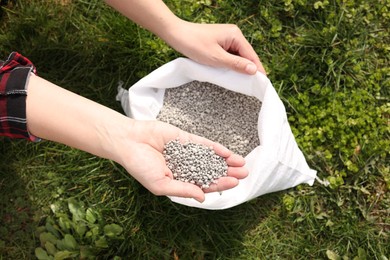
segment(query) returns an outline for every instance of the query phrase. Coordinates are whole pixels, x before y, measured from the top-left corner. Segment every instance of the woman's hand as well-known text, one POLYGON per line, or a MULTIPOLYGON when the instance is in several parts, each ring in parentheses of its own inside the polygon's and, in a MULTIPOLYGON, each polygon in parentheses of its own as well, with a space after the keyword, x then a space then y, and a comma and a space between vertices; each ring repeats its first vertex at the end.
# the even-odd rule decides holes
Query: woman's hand
POLYGON ((235 187, 238 183, 238 179, 244 178, 248 175, 248 171, 243 167, 245 163, 244 158, 234 154, 229 150, 223 146, 201 137, 187 133, 174 126, 158 121, 133 121, 131 126, 128 138, 119 141, 120 150, 118 150, 120 157, 119 163, 136 179, 145 187, 155 195, 163 195, 193 198, 202 203, 205 198, 205 192, 223 191, 235 187), (168 167, 162 154, 166 143, 177 138, 184 143, 189 141, 208 146, 212 146, 215 152, 219 155, 225 158, 228 165, 228 176, 220 178, 216 184, 211 184, 210 188, 203 190, 194 184, 186 183, 173 179, 172 173, 168 167))
POLYGON ((250 44, 246 39, 239 28, 235 25, 229 24, 202 24, 192 23, 181 20, 180 22, 175 23, 173 27, 167 32, 169 36, 163 36, 165 41, 182 54, 200 63, 216 67, 226 67, 242 73, 250 74, 254 74, 258 71, 266 75, 265 70, 256 53, 250 44))

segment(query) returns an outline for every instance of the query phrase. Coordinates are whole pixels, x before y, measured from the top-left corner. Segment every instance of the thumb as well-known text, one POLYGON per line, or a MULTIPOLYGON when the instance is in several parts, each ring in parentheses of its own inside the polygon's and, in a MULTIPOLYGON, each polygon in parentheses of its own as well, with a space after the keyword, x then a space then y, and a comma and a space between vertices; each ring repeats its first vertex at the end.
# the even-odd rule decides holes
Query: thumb
POLYGON ((168 196, 173 196, 185 198, 192 198, 198 201, 199 202, 203 202, 205 199, 205 195, 203 190, 194 184, 182 182, 178 180, 173 180, 170 178, 166 178, 159 183, 160 190, 160 194, 164 194, 168 196), (165 191, 161 191, 161 187, 163 190, 165 191))
POLYGON ((233 54, 227 53, 225 52, 223 63, 229 68, 241 73, 243 73, 251 75, 255 74, 259 69, 260 72, 262 68, 258 68, 255 63, 247 59, 233 54))

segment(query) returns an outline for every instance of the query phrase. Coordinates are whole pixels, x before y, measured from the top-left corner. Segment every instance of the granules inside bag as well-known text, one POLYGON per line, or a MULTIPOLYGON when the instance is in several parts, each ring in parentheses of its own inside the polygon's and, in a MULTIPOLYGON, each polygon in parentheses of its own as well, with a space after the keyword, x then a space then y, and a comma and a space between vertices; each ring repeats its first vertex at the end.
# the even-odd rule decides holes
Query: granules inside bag
POLYGON ((194 184, 202 188, 207 189, 212 183, 216 183, 219 178, 227 175, 228 166, 224 158, 216 154, 215 153, 212 147, 208 147, 203 145, 190 142, 184 143, 183 144, 177 139, 165 144, 163 155, 167 163, 168 168, 172 171, 174 179, 194 184))
POLYGON ((261 103, 257 98, 234 92, 213 84, 206 82, 193 81, 178 87, 166 89, 163 106, 157 118, 159 120, 173 125, 183 130, 209 139, 216 142, 220 143, 241 156, 245 156, 260 144, 257 127, 258 117, 261 107, 261 103))

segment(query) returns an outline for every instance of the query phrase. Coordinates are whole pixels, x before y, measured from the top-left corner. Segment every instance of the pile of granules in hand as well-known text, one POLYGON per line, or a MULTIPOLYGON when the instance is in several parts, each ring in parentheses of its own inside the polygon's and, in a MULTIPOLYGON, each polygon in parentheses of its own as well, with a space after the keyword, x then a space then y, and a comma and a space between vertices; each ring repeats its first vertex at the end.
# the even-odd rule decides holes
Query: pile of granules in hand
POLYGON ((235 153, 245 157, 250 152, 260 144, 257 128, 258 117, 261 107, 261 103, 257 98, 238 93, 207 82, 192 81, 181 86, 173 88, 166 89, 164 99, 163 106, 157 118, 159 120, 173 125, 183 130, 206 138, 216 142, 220 143, 235 153))
POLYGON ((163 155, 166 161, 168 168, 172 171, 174 179, 185 182, 191 183, 196 185, 203 189, 204 188, 208 188, 212 183, 216 183, 216 180, 223 176, 227 176, 227 171, 228 167, 224 158, 216 154, 215 153, 212 147, 208 147, 203 145, 189 142, 183 144, 177 139, 165 144, 163 155))

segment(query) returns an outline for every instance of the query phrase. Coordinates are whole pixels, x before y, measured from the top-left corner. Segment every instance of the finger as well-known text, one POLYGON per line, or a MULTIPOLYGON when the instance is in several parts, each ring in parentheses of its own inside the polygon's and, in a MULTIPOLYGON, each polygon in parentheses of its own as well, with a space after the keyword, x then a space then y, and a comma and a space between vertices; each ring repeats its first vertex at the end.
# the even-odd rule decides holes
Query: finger
POLYGON ((244 166, 245 164, 245 159, 241 156, 237 154, 231 154, 230 156, 226 158, 226 162, 229 166, 240 167, 244 166))
POLYGON ((206 199, 204 193, 201 188, 193 184, 182 182, 177 180, 173 180, 169 178, 167 178, 162 181, 158 183, 155 194, 156 193, 159 195, 163 195, 180 197, 185 198, 192 198, 200 202, 202 202, 206 199))
POLYGON ((262 73, 262 74, 267 75, 267 73, 264 67, 260 61, 259 58, 257 62, 255 62, 255 63, 257 67, 257 70, 262 73))
POLYGON ((239 183, 239 182, 236 178, 232 177, 222 177, 217 180, 217 183, 215 183, 211 184, 209 188, 202 190, 206 193, 214 192, 219 191, 219 192, 222 191, 230 189, 236 187, 239 183))
POLYGON ((242 34, 239 30, 239 35, 233 38, 233 40, 227 43, 220 46, 222 48, 217 51, 218 55, 215 57, 219 57, 219 61, 223 64, 226 64, 227 67, 241 73, 252 75, 259 71, 266 75, 265 70, 258 56, 251 45, 242 34))
POLYGON ((247 59, 252 62, 256 66, 256 70, 251 66, 253 65, 246 65, 245 72, 252 75, 256 73, 257 70, 265 75, 266 75, 266 72, 258 56, 253 48, 246 39, 243 40, 246 41, 241 44, 245 47, 243 48, 239 48, 238 52, 239 56, 240 56, 247 59))
POLYGON ((234 55, 238 55, 238 56, 248 60, 247 63, 244 63, 245 73, 252 75, 259 71, 265 75, 266 75, 266 72, 257 54, 252 46, 247 40, 240 30, 237 31, 238 36, 233 38, 234 39, 231 43, 231 45, 227 51, 228 51, 234 55))
POLYGON ((259 71, 265 75, 266 75, 265 69, 264 68, 260 62, 261 61, 255 62, 254 62, 243 57, 232 54, 226 52, 225 55, 225 60, 224 62, 229 68, 238 72, 247 74, 252 75, 259 71))
POLYGON ((244 167, 228 167, 227 174, 229 177, 233 177, 239 179, 243 179, 247 177, 249 173, 249 171, 244 167))

